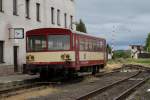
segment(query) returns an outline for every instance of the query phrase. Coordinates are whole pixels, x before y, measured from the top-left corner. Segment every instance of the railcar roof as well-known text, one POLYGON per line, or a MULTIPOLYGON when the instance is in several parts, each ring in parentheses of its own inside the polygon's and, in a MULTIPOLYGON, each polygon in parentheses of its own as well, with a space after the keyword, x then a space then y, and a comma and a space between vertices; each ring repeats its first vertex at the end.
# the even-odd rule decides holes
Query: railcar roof
POLYGON ((87 33, 76 31, 72 31, 72 32, 77 34, 82 35, 93 37, 103 39, 105 40, 105 38, 98 37, 98 36, 87 33))
POLYGON ((39 29, 34 29, 26 32, 32 32, 30 31, 34 32, 32 31, 42 30, 55 29, 66 30, 76 34, 87 36, 97 38, 106 40, 104 39, 106 38, 102 38, 92 34, 82 32, 76 31, 70 30, 72 29, 62 28, 37 28, 39 29))

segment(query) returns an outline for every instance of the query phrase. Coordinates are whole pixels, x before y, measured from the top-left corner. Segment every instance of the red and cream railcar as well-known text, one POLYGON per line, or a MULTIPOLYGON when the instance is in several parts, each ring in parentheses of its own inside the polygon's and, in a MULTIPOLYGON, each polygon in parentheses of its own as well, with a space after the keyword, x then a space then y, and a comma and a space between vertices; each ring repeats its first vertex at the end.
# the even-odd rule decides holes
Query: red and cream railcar
POLYGON ((49 75, 56 73, 62 74, 67 72, 68 73, 73 72, 80 71, 83 69, 89 68, 93 69, 93 73, 94 73, 99 70, 100 67, 104 67, 106 63, 106 40, 101 38, 96 37, 86 34, 87 33, 74 32, 68 29, 56 28, 44 28, 40 29, 37 29, 29 31, 26 34, 26 45, 27 49, 26 62, 26 67, 25 67, 28 71, 37 73, 37 72, 41 74, 46 73, 49 75))

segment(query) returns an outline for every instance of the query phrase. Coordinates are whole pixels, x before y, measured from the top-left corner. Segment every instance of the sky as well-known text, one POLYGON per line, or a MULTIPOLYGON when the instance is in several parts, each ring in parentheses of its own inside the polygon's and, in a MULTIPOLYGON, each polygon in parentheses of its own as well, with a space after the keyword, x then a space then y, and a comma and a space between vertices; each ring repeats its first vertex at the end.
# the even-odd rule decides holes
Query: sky
POLYGON ((150 0, 76 0, 76 14, 77 20, 82 19, 85 24, 86 24, 87 30, 89 34, 94 34, 95 36, 104 37, 110 45, 114 44, 114 49, 129 49, 129 45, 144 45, 147 35, 150 31, 150 0))

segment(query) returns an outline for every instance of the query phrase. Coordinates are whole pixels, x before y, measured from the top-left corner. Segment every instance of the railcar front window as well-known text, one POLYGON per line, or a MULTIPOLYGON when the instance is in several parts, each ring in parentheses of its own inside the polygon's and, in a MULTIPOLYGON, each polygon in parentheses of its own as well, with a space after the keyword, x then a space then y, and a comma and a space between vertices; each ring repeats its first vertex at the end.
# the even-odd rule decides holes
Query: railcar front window
POLYGON ((29 37, 28 38, 28 51, 41 51, 46 50, 46 37, 44 36, 31 36, 29 37))
POLYGON ((48 38, 48 49, 51 50, 69 50, 70 48, 70 36, 66 35, 49 35, 48 38))

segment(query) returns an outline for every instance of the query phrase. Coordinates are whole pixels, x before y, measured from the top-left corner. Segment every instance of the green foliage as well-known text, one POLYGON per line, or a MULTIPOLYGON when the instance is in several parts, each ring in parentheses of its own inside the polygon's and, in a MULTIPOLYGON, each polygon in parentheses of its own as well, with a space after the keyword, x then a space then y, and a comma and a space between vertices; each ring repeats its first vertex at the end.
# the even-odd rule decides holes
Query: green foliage
POLYGON ((112 49, 108 43, 107 45, 107 49, 108 53, 111 53, 112 51, 112 49))
POLYGON ((145 49, 146 51, 150 52, 150 33, 148 33, 148 36, 146 40, 145 49))
POLYGON ((144 63, 145 64, 150 64, 150 59, 139 59, 135 60, 135 62, 139 63, 143 63, 142 64, 144 63))
POLYGON ((132 64, 139 65, 143 65, 147 67, 150 67, 150 59, 138 59, 126 58, 128 59, 124 58, 117 58, 115 59, 110 60, 106 63, 111 64, 120 64, 118 63, 125 64, 132 64))
POLYGON ((116 58, 114 59, 119 58, 130 58, 130 54, 131 56, 130 51, 120 50, 116 50, 118 51, 114 51, 113 56, 113 58, 116 58))
POLYGON ((80 19, 79 23, 76 25, 76 30, 82 32, 86 33, 87 32, 86 27, 83 21, 80 19))

